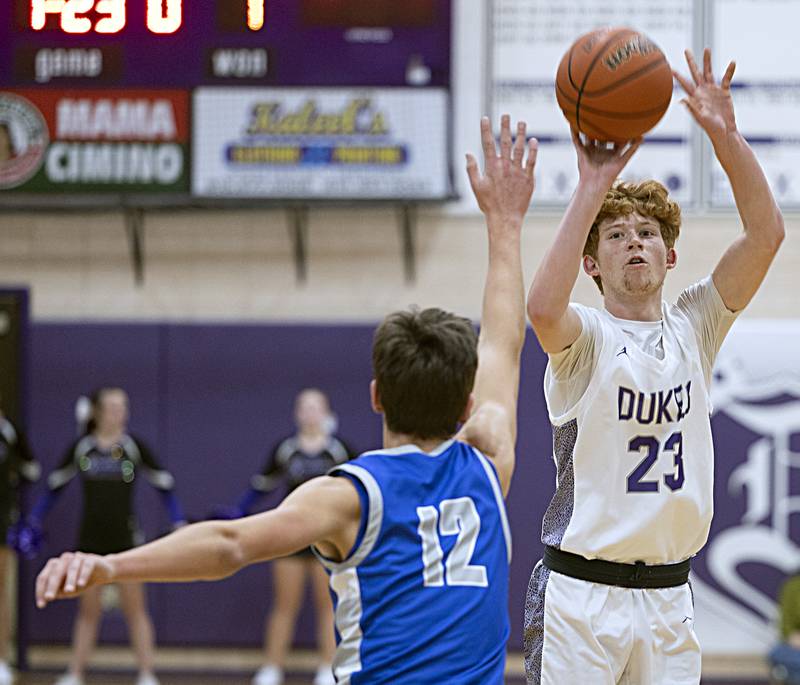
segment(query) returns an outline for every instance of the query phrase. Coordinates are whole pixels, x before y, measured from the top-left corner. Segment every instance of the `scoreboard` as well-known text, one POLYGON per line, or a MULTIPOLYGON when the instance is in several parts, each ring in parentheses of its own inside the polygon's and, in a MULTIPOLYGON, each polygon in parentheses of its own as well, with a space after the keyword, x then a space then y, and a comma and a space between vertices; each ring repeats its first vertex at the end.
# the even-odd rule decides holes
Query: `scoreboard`
POLYGON ((274 199, 294 198, 439 199, 451 195, 448 158, 451 21, 450 0, 113 0, 4 0, 0 5, 0 199, 33 193, 86 198, 114 195, 168 194, 188 197, 274 199))
POLYGON ((193 87, 232 81, 295 86, 407 86, 406 71, 414 55, 430 69, 429 87, 449 85, 449 5, 441 0, 222 0, 4 0, 13 6, 14 16, 0 16, 7 28, 0 44, 0 84, 7 87, 49 84, 156 87, 161 86, 193 87))

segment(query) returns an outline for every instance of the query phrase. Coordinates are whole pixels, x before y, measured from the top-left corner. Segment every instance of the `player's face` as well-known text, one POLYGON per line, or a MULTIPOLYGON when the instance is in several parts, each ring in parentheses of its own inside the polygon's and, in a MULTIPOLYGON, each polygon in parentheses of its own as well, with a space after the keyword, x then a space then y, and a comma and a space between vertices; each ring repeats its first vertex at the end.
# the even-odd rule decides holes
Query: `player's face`
POLYGON ((604 292, 609 293, 613 292, 628 296, 646 296, 659 291, 664 281, 667 270, 675 265, 675 251, 671 248, 667 248, 662 237, 660 225, 655 218, 634 212, 630 214, 608 218, 600 223, 598 240, 597 257, 595 264, 603 283, 604 292))
POLYGON ((103 393, 98 410, 97 421, 98 430, 107 431, 123 430, 126 428, 128 417, 128 399, 126 394, 120 390, 111 390, 103 393))
POLYGON ((297 426, 301 431, 310 431, 314 432, 323 431, 330 412, 327 400, 320 392, 308 391, 300 394, 296 402, 295 411, 295 418, 297 426))

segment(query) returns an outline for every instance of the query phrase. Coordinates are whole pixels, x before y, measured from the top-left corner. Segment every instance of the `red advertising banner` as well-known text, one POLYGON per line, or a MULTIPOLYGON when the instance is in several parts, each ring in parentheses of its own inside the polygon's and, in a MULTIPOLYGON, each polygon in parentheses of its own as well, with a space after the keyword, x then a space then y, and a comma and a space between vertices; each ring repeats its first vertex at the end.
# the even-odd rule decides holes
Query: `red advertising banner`
POLYGON ((17 90, 0 92, 0 191, 31 192, 187 192, 189 185, 189 95, 187 91, 167 90, 17 90))

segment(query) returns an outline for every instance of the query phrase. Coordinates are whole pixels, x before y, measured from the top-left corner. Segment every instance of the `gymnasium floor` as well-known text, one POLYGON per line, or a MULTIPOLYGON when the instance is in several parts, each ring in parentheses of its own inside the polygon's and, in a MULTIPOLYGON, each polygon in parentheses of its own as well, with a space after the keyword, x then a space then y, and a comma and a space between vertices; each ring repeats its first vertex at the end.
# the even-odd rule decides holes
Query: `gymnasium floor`
MULTIPOLYGON (((161 685, 250 685, 250 676, 243 674, 236 676, 229 674, 223 674, 215 676, 203 676, 195 674, 185 675, 179 675, 161 674, 160 679, 161 685)), ((91 676, 87 679, 87 685, 131 685, 135 682, 132 674, 118 675, 102 674, 98 673, 91 676)), ((51 685, 54 681, 54 674, 26 674, 17 679, 17 685, 51 685)), ((704 679, 701 685, 767 685, 767 680, 710 680, 704 679)), ((303 677, 288 677, 284 685, 308 685, 313 682, 310 674, 303 677)), ((506 685, 524 685, 524 679, 520 678, 506 679, 506 685)))
MULTIPOLYGON (((203 676, 195 674, 187 675, 177 675, 161 674, 160 680, 161 685, 250 685, 250 676, 243 674, 236 676, 229 674, 214 676, 203 676)), ((132 674, 122 675, 94 674, 87 679, 87 685, 131 685, 135 682, 132 674)), ((26 674, 17 679, 17 685, 51 685, 54 681, 54 674, 26 674)), ((767 685, 767 680, 710 680, 704 679, 701 685, 767 685)), ((285 685, 309 685, 312 681, 311 674, 304 677, 290 677, 285 681, 285 685)), ((524 685, 524 679, 518 678, 506 679, 506 685, 524 685)))
MULTIPOLYGON (((261 651, 253 649, 215 649, 160 647, 157 653, 157 664, 161 685, 250 685, 250 680, 260 661, 261 651)), ((720 657, 706 656, 704 660, 702 685, 767 685, 766 667, 763 661, 757 658, 729 656, 720 657)), ((92 661, 94 668, 87 679, 87 685, 133 685, 135 680, 131 651, 127 647, 100 646, 92 661)), ((56 676, 64 670, 70 651, 65 646, 51 647, 31 647, 28 655, 32 670, 17 678, 16 685, 52 685, 56 676)), ((314 653, 300 650, 292 653, 287 664, 287 679, 285 685, 311 685, 315 666, 314 653)), ((506 685, 524 685, 521 654, 512 653, 508 655, 506 685)))

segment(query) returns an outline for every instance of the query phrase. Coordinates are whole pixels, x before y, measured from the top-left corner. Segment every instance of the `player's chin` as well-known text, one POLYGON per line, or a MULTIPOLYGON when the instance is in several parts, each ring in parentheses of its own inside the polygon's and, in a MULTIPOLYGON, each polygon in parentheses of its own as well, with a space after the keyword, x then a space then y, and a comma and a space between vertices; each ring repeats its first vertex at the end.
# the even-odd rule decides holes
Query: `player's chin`
POLYGON ((650 294, 657 291, 663 284, 664 278, 656 278, 654 274, 647 268, 637 268, 630 271, 624 275, 623 282, 625 291, 631 294, 642 295, 650 294))

